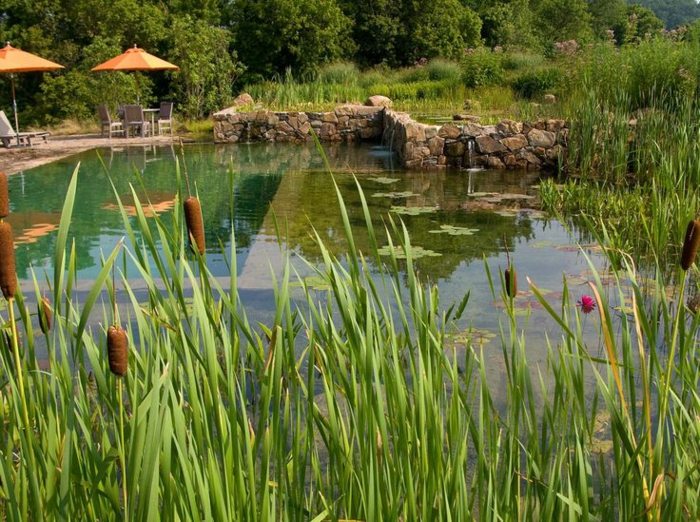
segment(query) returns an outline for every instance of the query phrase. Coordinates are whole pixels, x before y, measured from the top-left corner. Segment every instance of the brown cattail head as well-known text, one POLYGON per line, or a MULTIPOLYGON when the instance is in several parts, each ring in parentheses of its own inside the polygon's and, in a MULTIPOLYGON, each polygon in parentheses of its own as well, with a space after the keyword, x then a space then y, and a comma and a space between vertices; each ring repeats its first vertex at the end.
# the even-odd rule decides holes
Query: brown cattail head
POLYGON ((700 220, 694 220, 689 222, 687 227, 682 251, 681 266, 683 270, 688 270, 689 268, 695 261, 698 250, 700 246, 700 220))
POLYGON ((4 172, 0 172, 0 218, 4 218, 8 216, 10 212, 9 205, 9 196, 7 176, 4 172))
POLYGON ((205 238, 200 203, 198 199, 194 197, 189 197, 184 202, 184 210, 186 223, 191 247, 194 248, 192 241, 196 244, 197 249, 202 256, 205 251, 205 238))
POLYGON ((38 309, 39 323, 41 331, 46 335, 51 330, 52 324, 52 313, 49 299, 44 296, 38 304, 38 309))
POLYGON ((514 267, 511 263, 506 269, 504 275, 505 284, 505 288, 506 292, 509 297, 515 297, 517 293, 517 275, 514 267))
POLYGON ((108 352, 109 364, 111 372, 120 377, 126 376, 128 368, 128 338, 125 330, 119 326, 113 325, 109 327, 107 334, 108 352))
POLYGON ((10 224, 4 221, 0 223, 0 288, 5 298, 8 299, 14 298, 17 285, 17 279, 15 271, 15 253, 12 232, 12 228, 10 224))

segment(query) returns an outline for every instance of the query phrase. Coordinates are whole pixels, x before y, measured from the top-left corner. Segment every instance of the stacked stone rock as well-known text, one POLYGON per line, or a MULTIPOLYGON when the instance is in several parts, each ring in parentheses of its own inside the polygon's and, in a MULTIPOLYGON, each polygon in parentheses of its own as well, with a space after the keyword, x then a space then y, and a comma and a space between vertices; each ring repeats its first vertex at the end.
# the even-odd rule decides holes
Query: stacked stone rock
POLYGON ((383 106, 342 105, 330 112, 279 112, 263 111, 238 113, 233 107, 215 114, 214 134, 216 143, 257 142, 303 142, 312 139, 311 128, 322 141, 380 140, 398 155, 401 164, 409 169, 426 169, 483 167, 495 169, 513 169, 536 170, 556 167, 565 155, 568 136, 568 126, 564 120, 552 120, 532 122, 520 122, 504 120, 495 125, 480 125, 472 121, 462 124, 452 123, 440 126, 423 124, 415 121, 406 113, 394 112, 383 106))
POLYGON ((482 167, 496 169, 513 169, 536 170, 556 167, 565 155, 568 136, 568 128, 564 120, 539 121, 534 123, 504 120, 496 125, 483 126, 474 123, 434 126, 417 123, 405 114, 388 112, 385 116, 385 136, 392 136, 387 144, 398 153, 402 163, 409 169, 452 168, 482 167))
POLYGON ((312 139, 311 128, 322 141, 336 141, 377 140, 381 138, 383 127, 383 113, 385 109, 381 107, 367 107, 359 105, 345 105, 337 107, 333 112, 274 112, 265 110, 240 113, 231 108, 215 114, 214 134, 216 143, 257 142, 263 141, 272 142, 302 142, 312 139))

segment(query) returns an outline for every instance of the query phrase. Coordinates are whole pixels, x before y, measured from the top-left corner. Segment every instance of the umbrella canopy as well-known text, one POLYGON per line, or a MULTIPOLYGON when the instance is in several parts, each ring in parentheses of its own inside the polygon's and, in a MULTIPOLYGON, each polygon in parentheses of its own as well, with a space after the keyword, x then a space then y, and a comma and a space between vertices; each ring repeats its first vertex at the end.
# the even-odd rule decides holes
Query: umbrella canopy
POLYGON ((19 145, 19 127, 14 82, 14 73, 42 71, 48 71, 63 68, 63 66, 30 53, 14 48, 7 42, 5 46, 0 51, 0 73, 10 73, 12 97, 15 125, 15 129, 19 145))
MULTIPOLYGON (((138 48, 135 43, 134 47, 115 57, 91 69, 93 71, 106 71, 108 70, 117 71, 179 70, 179 67, 148 53, 144 49, 138 48)), ((138 90, 138 76, 137 78, 137 92, 138 90)), ((137 93, 137 104, 139 96, 137 93)))
POLYGON ((93 71, 102 71, 106 70, 125 71, 158 70, 178 70, 179 67, 148 53, 144 50, 134 45, 134 47, 119 55, 91 69, 93 71))

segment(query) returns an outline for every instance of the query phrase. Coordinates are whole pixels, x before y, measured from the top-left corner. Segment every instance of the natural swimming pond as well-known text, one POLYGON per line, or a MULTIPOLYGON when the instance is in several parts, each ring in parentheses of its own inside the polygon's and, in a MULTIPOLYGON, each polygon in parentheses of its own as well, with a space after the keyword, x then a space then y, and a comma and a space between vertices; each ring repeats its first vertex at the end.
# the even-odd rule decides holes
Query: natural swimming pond
MULTIPOLYGON (((325 147, 334 174, 331 178, 320 153, 312 146, 258 144, 233 146, 187 145, 184 155, 191 186, 199 193, 207 241, 207 263, 214 276, 225 279, 229 272, 226 256, 230 253, 232 230, 236 239, 235 252, 239 290, 250 318, 263 322, 274 312, 273 276, 282 277, 282 259, 276 237, 276 225, 296 268, 312 287, 317 279, 307 264, 318 265, 323 260, 312 233, 317 232, 331 252, 341 257, 348 250, 332 178, 338 185, 347 207, 357 248, 367 256, 370 268, 378 269, 372 258, 355 177, 364 191, 380 246, 389 245, 385 230, 401 220, 406 224, 414 249, 415 267, 424 279, 438 285, 443 307, 459 301, 467 291, 472 292, 462 328, 472 327, 484 346, 496 337, 503 307, 499 272, 506 268, 506 246, 519 274, 519 292, 514 304, 526 326, 529 345, 542 347, 531 354, 533 362, 546 359, 545 335, 553 322, 527 286, 526 276, 535 282, 556 309, 560 306, 564 277, 569 283, 572 303, 589 290, 585 284, 592 276, 588 262, 577 244, 579 233, 533 209, 539 174, 530 172, 486 171, 409 172, 396 169, 392 153, 381 147, 364 144, 325 147), (233 198, 229 192, 229 172, 233 172, 233 198), (496 290, 492 292, 485 264, 489 269, 496 290)), ((80 163, 77 199, 71 229, 78 260, 78 279, 89 283, 100 270, 100 258, 106 256, 126 234, 110 179, 130 216, 136 213, 130 186, 134 187, 146 216, 154 212, 168 221, 177 193, 176 159, 180 154, 177 148, 147 147, 90 151, 10 177, 11 220, 16 240, 17 273, 21 281, 30 281, 32 267, 42 282, 44 269, 50 274, 56 232, 65 195, 73 169, 80 163)), ((595 246, 586 247, 596 267, 603 264, 595 246)), ((118 265, 133 279, 139 276, 126 260, 118 265)))

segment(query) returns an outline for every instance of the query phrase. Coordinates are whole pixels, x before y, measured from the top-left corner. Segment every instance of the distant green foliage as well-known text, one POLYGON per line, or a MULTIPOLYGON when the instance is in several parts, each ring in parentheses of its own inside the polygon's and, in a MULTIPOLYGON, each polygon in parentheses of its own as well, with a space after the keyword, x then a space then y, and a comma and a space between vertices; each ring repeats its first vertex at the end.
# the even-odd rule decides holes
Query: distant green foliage
POLYGON ((667 28, 674 28, 682 24, 688 23, 700 17, 700 7, 695 0, 635 0, 634 3, 650 9, 661 19, 664 21, 667 28))
POLYGON ((429 60, 425 68, 428 74, 428 79, 432 81, 459 81, 461 76, 461 67, 459 63, 442 59, 429 60))
POLYGON ((173 42, 172 61, 179 64, 180 70, 174 72, 173 93, 180 101, 180 108, 187 118, 198 119, 230 104, 233 83, 237 76, 244 71, 235 54, 230 52, 230 33, 220 28, 211 28, 201 20, 194 20, 188 15, 175 18, 172 27, 172 38, 173 42))
POLYGON ((543 95, 554 91, 560 82, 561 71, 557 68, 545 68, 523 73, 516 78, 512 84, 517 95, 526 98, 530 99, 543 96, 543 95))
POLYGON ((517 52, 511 52, 506 54, 503 60, 503 68, 507 71, 514 71, 529 70, 541 66, 545 61, 544 55, 536 53, 521 52, 515 51, 517 52))
POLYGON ((290 67, 295 73, 306 74, 315 72, 323 64, 350 57, 355 49, 350 33, 351 22, 341 11, 334 0, 240 0, 237 4, 234 16, 235 44, 241 60, 246 65, 248 74, 266 77, 283 73, 290 67))
POLYGON ((497 84, 503 81, 505 73, 503 65, 504 60, 504 56, 502 52, 493 51, 485 48, 479 48, 471 50, 465 54, 462 63, 462 71, 464 84, 469 88, 480 87, 497 84))
POLYGON ((326 84, 354 85, 357 83, 360 73, 358 67, 352 62, 341 61, 339 62, 335 62, 325 66, 320 69, 316 78, 319 83, 326 84))

